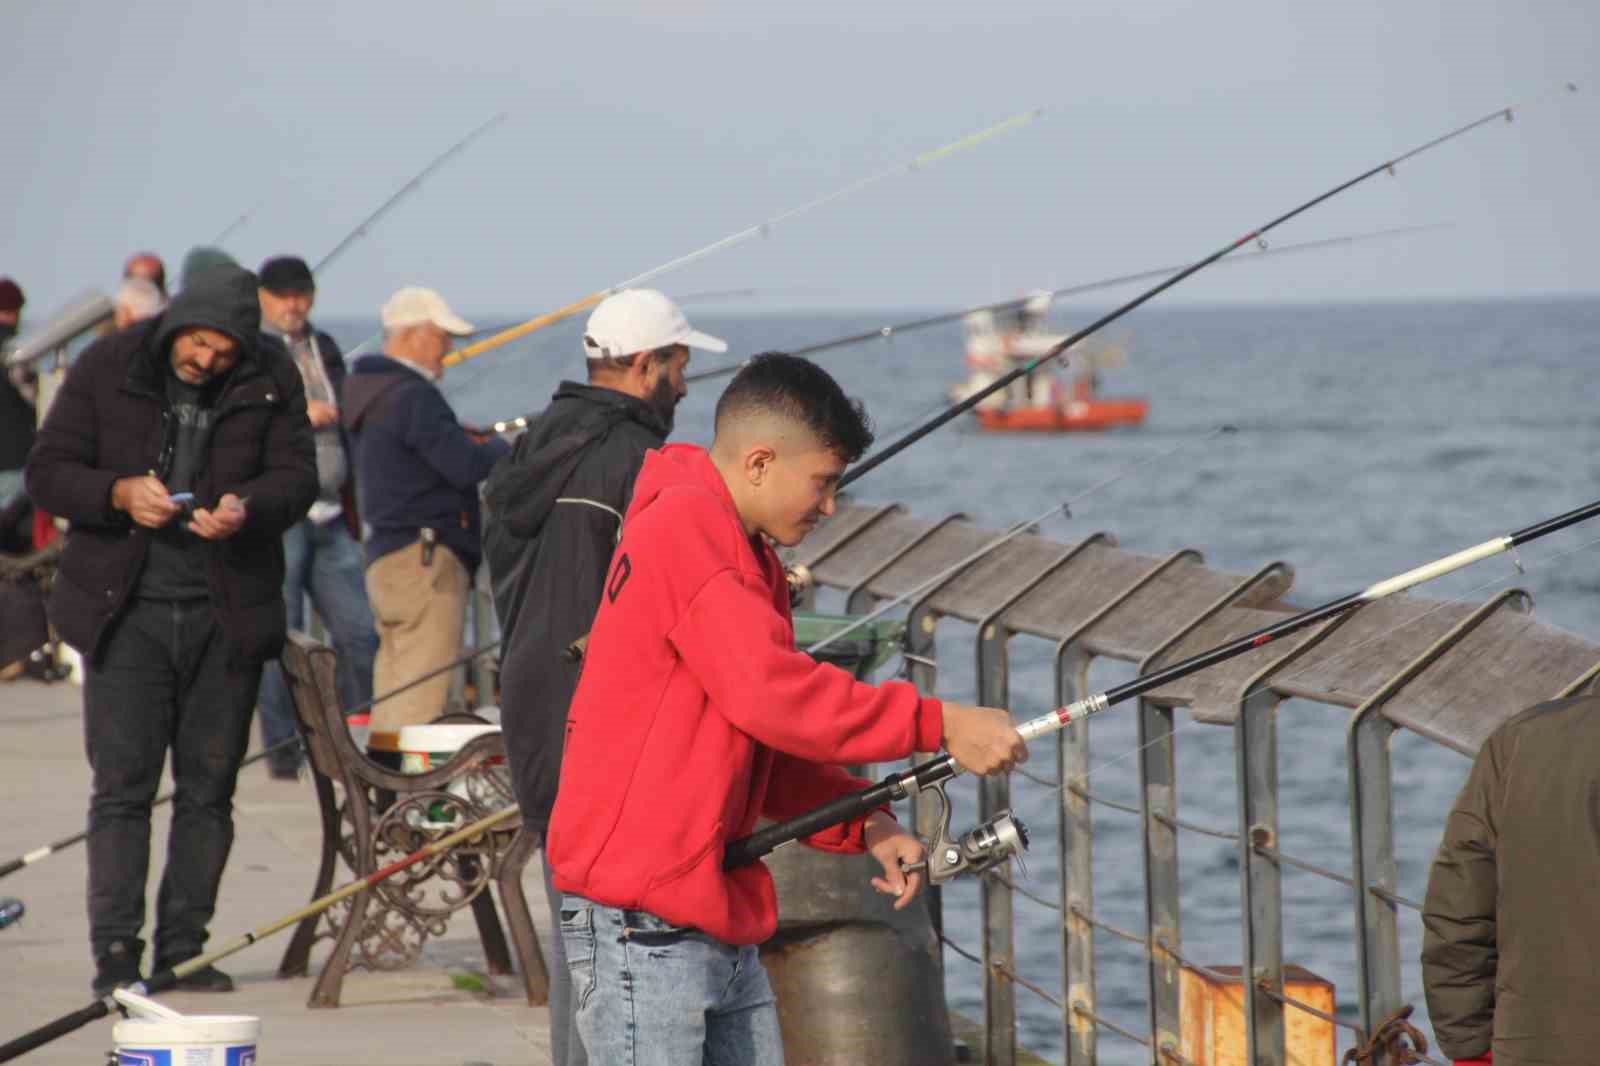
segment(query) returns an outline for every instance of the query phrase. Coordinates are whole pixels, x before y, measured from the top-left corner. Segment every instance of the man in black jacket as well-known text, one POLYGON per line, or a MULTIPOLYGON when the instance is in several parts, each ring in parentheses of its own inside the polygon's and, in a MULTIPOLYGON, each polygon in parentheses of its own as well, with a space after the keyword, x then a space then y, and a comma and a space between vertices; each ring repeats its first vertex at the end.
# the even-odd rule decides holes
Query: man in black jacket
MULTIPOLYGON (((481 555, 478 485, 509 447, 501 438, 470 435, 460 424, 436 384, 453 339, 474 331, 432 290, 410 286, 396 292, 383 306, 384 354, 357 360, 344 386, 342 422, 351 435, 365 536, 367 589, 380 640, 372 684, 381 696, 460 656, 470 581, 481 555)), ((373 705, 368 747, 380 758, 398 765, 397 736, 402 725, 427 723, 443 713, 450 677, 443 674, 373 705)))
MULTIPOLYGON (((313 327, 308 317, 315 300, 315 283, 310 269, 300 257, 282 256, 264 261, 259 272, 262 335, 289 351, 304 383, 308 416, 314 436, 320 494, 306 517, 289 529, 284 538, 286 580, 283 590, 290 629, 305 629, 305 600, 308 595, 329 633, 336 653, 338 697, 345 708, 367 703, 373 696, 372 675, 378 641, 364 583, 364 568, 354 513, 348 445, 339 423, 339 400, 345 375, 343 355, 333 337, 313 327)), ((302 756, 297 743, 294 710, 279 666, 270 662, 264 669, 260 695, 260 731, 271 777, 289 780, 297 778, 302 756)))
MULTIPOLYGON (((231 801, 264 660, 278 656, 285 636, 282 536, 310 507, 318 485, 300 375, 282 354, 258 347, 259 308, 254 274, 224 263, 194 278, 162 315, 97 341, 78 358, 41 429, 27 468, 27 489, 38 505, 72 523, 50 600, 50 617, 63 638, 84 655, 85 746, 93 773, 88 842, 90 939, 97 964, 96 993, 139 978, 151 808, 169 746, 177 785, 166 866, 158 899, 154 943, 157 969, 197 956, 202 951, 233 834, 231 801)), ((183 988, 225 991, 233 987, 227 976, 209 966, 183 980, 183 988)))
MULTIPOLYGON (((672 426, 674 409, 686 392, 683 376, 691 347, 716 352, 727 351, 725 342, 693 330, 671 300, 655 290, 624 290, 604 300, 589 317, 583 340, 590 384, 562 382, 545 412, 529 426, 509 457, 497 464, 486 485, 484 542, 503 639, 502 720, 514 782, 525 824, 542 833, 547 826, 559 776, 566 716, 579 674, 578 657, 567 649, 587 633, 599 607, 605 576, 645 451, 661 446, 672 426)), ((560 895, 551 887, 546 863, 546 888, 552 916, 552 1049, 554 1066, 580 1066, 584 1052, 571 1033, 572 996, 559 927, 560 895)))

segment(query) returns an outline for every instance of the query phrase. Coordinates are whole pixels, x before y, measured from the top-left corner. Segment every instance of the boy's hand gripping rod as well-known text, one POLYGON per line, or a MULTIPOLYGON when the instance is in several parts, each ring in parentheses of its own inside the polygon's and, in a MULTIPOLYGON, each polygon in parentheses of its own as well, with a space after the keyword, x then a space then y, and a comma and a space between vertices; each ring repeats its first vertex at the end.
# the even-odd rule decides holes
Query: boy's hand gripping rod
MULTIPOLYGON (((1027 850, 1027 829, 1006 811, 955 840, 949 833, 950 807, 943 785, 962 771, 952 756, 944 755, 891 775, 864 790, 849 794, 788 821, 777 823, 731 843, 724 856, 724 869, 745 867, 780 846, 865 815, 892 802, 922 791, 934 791, 942 807, 938 838, 928 842, 927 872, 936 884, 966 872, 979 873, 1027 850)), ((1352 610, 1600 515, 1600 500, 1423 565, 1245 635, 1152 673, 1054 710, 1016 727, 1025 742, 1061 729, 1125 701, 1262 646, 1278 638, 1331 619, 1352 610)))

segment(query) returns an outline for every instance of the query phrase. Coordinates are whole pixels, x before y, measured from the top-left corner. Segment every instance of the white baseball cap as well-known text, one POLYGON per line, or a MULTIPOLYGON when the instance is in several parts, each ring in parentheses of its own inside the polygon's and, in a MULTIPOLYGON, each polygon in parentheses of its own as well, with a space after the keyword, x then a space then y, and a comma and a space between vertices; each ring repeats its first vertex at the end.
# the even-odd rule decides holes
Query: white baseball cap
POLYGON ((586 358, 593 359, 625 357, 644 351, 681 344, 689 347, 717 353, 728 351, 725 341, 692 329, 678 306, 662 293, 651 289, 628 289, 613 294, 601 302, 592 313, 586 325, 583 341, 586 358))
POLYGON ((463 337, 477 331, 475 326, 456 315, 437 292, 427 288, 412 286, 397 290, 383 306, 380 313, 383 328, 387 330, 425 323, 431 323, 452 336, 463 337))

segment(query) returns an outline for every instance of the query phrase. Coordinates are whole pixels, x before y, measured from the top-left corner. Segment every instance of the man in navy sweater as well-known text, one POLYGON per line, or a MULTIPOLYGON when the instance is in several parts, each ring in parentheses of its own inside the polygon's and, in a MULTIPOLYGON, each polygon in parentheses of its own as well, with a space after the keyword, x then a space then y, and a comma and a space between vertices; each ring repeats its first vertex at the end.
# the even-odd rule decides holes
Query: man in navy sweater
MULTIPOLYGON (((381 696, 460 655, 471 576, 481 556, 478 485, 510 445, 497 437, 483 438, 465 431, 436 385, 453 338, 469 335, 475 327, 458 317, 435 291, 412 287, 398 290, 381 309, 385 354, 358 360, 344 385, 342 420, 352 439, 366 554, 366 585, 380 639, 373 677, 374 692, 381 696)), ((369 747, 375 753, 392 752, 401 725, 431 722, 444 710, 450 675, 443 674, 373 706, 369 747)))

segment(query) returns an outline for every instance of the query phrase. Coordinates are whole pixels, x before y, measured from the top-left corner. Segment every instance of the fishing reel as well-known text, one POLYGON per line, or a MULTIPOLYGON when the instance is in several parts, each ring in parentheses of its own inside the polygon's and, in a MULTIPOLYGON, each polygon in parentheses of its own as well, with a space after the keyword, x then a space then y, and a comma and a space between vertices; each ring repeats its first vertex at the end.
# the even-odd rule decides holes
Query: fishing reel
POLYGON ((791 608, 797 608, 806 601, 814 586, 814 578, 809 568, 802 564, 795 564, 784 569, 791 608))
POLYGON ((924 788, 923 793, 934 792, 940 804, 939 830, 933 840, 927 842, 928 854, 926 860, 903 867, 907 873, 925 869, 932 884, 940 884, 963 874, 980 875, 1015 858, 1022 872, 1027 873, 1021 860, 1031 841, 1025 824, 1008 811, 1001 812, 956 839, 950 833, 951 806, 942 783, 924 788))

